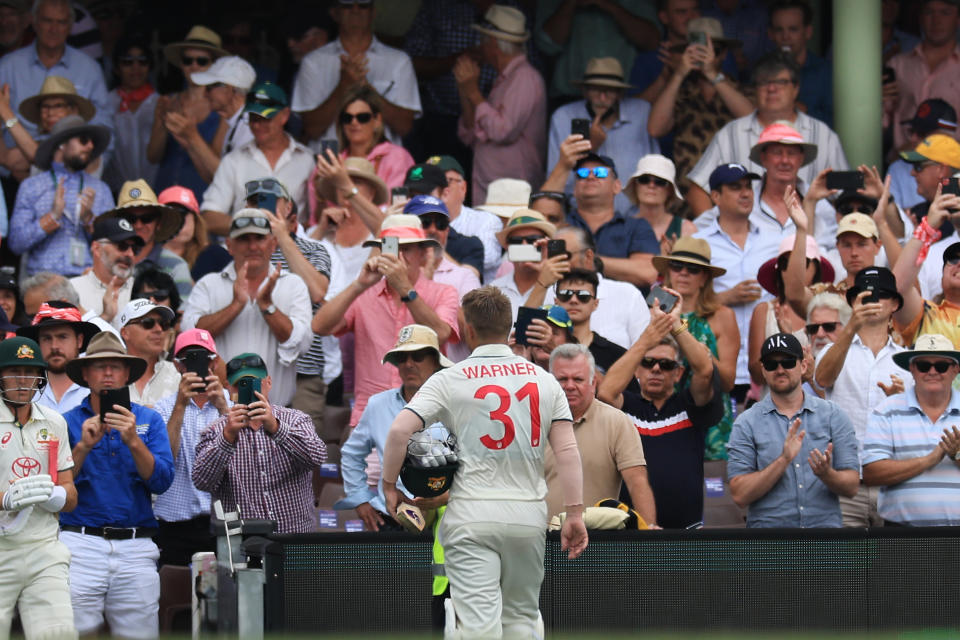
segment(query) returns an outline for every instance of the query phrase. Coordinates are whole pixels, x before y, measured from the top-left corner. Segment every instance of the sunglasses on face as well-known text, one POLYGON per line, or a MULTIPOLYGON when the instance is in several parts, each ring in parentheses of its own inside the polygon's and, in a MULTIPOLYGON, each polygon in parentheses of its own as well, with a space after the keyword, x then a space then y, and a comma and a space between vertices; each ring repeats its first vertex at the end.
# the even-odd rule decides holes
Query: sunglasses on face
POLYGON ((704 271, 704 267, 697 265, 681 261, 668 261, 668 269, 673 272, 679 273, 684 270, 691 275, 698 275, 704 271))
POLYGON ((406 362, 408 358, 413 360, 414 362, 419 363, 423 362, 430 354, 432 350, 426 349, 415 351, 401 352, 394 354, 393 358, 398 365, 406 362))
POLYGON ((789 358, 777 359, 770 359, 761 361, 763 367, 766 371, 771 372, 776 371, 779 366, 782 366, 784 370, 792 370, 797 366, 798 360, 796 357, 787 357, 789 358))
POLYGON ((594 294, 587 290, 577 290, 563 289, 556 291, 555 298, 560 302, 569 302, 575 295, 579 302, 585 304, 594 298, 594 294))
POLYGON ((269 228, 269 221, 264 217, 245 217, 235 220, 231 225, 231 229, 242 229, 250 226, 254 226, 263 229, 269 228))
POLYGON ((822 328, 825 333, 832 333, 842 324, 839 322, 825 322, 823 323, 813 323, 807 324, 805 328, 808 335, 812 336, 817 334, 822 326, 822 328))
POLYGON ((138 318, 140 319, 131 320, 128 324, 137 324, 147 331, 152 330, 158 323, 162 330, 167 330, 171 325, 169 321, 165 319, 158 319, 151 317, 138 318))
POLYGON ((449 226, 449 220, 445 215, 434 213, 420 215, 419 218, 424 229, 426 229, 432 226, 439 231, 445 231, 449 226))
POLYGON ((852 213, 860 213, 868 215, 872 214, 875 211, 865 205, 857 204, 845 204, 837 208, 837 212, 842 216, 848 215, 852 213))
POLYGON ((680 366, 679 363, 673 360, 663 358, 659 359, 650 357, 644 357, 640 362, 640 366, 646 369, 652 370, 655 366, 659 366, 660 370, 666 372, 672 371, 676 369, 680 366))
POLYGON ((154 211, 139 214, 131 213, 125 214, 121 217, 132 225, 137 223, 150 224, 156 221, 159 217, 159 212, 154 211))
POLYGON ((546 236, 538 235, 528 235, 524 236, 514 236, 507 238, 507 245, 533 244, 538 241, 544 238, 546 236))
POLYGON ((923 360, 913 360, 911 364, 915 366, 918 372, 923 373, 929 372, 931 368, 935 369, 937 373, 946 373, 953 364, 953 362, 941 361, 934 362, 923 360))
POLYGON ((576 169, 575 174, 578 179, 586 179, 592 176, 601 179, 607 178, 610 174, 610 169, 607 167, 593 167, 591 168, 583 167, 576 169))
POLYGON ((67 109, 71 106, 69 103, 60 101, 62 102, 45 103, 41 104, 40 109, 42 111, 50 111, 67 109))
POLYGON ((360 124, 367 124, 373 119, 373 112, 363 112, 355 114, 351 114, 345 112, 340 114, 340 123, 344 125, 349 125, 355 120, 360 124))
POLYGON ((212 62, 212 58, 208 56, 198 56, 194 57, 190 56, 181 56, 181 61, 183 66, 191 66, 195 64, 198 66, 209 66, 212 62))
POLYGON ((215 82, 208 85, 206 85, 206 90, 210 91, 218 88, 226 86, 225 83, 221 82, 215 82))
POLYGON ((138 242, 133 240, 129 240, 125 241, 117 242, 112 243, 120 253, 124 253, 131 250, 133 253, 137 253, 143 248, 144 244, 142 241, 138 242))
POLYGON ((242 358, 235 358, 228 362, 226 368, 228 376, 231 376, 236 373, 245 368, 266 369, 265 364, 260 356, 256 355, 253 355, 242 358))
POLYGON ((131 66, 135 64, 142 66, 149 66, 148 58, 145 56, 122 56, 118 59, 121 66, 131 66))
POLYGON ((642 175, 637 178, 637 183, 644 185, 648 185, 652 184, 658 187, 664 187, 668 185, 668 181, 658 177, 650 175, 642 175))

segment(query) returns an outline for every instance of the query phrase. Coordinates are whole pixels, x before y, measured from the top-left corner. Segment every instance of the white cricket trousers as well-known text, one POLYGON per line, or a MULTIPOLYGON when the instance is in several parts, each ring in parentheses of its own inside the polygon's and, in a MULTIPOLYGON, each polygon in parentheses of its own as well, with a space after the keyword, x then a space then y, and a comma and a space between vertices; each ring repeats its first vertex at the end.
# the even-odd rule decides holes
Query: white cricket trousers
POLYGON ((445 572, 450 581, 451 596, 457 619, 457 638, 540 638, 539 594, 544 572, 545 527, 491 522, 457 523, 445 528, 446 515, 441 524, 443 531, 441 539, 445 552, 445 572))
POLYGON ((70 598, 69 581, 70 550, 57 539, 26 544, 12 550, 3 550, 0 554, 0 638, 5 640, 9 637, 14 608, 18 608, 25 635, 28 640, 77 638, 70 598))
POLYGON ((70 569, 70 591, 73 605, 75 625, 80 634, 93 633, 106 619, 113 637, 140 639, 157 639, 159 632, 159 605, 160 585, 157 564, 159 549, 150 537, 124 540, 109 540, 98 536, 62 531, 61 538, 72 554, 70 569))

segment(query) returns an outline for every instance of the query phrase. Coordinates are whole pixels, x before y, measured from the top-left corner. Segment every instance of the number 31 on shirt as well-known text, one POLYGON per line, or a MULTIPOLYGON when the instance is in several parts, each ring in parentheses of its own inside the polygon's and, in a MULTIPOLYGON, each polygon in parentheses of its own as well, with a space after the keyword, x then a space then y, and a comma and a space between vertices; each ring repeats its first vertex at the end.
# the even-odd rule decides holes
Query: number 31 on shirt
MULTIPOLYGON (((500 439, 494 439, 489 433, 479 439, 485 447, 495 450, 501 450, 507 447, 515 440, 516 430, 513 420, 507 413, 511 406, 513 396, 504 388, 497 385, 485 385, 477 390, 474 396, 477 399, 483 399, 490 395, 495 395, 499 397, 500 403, 497 408, 489 412, 490 419, 500 422, 503 426, 504 433, 500 439)), ((535 447, 539 446, 541 434, 539 403, 539 391, 537 383, 530 381, 514 394, 518 402, 529 399, 529 405, 531 429, 531 445, 535 447)))

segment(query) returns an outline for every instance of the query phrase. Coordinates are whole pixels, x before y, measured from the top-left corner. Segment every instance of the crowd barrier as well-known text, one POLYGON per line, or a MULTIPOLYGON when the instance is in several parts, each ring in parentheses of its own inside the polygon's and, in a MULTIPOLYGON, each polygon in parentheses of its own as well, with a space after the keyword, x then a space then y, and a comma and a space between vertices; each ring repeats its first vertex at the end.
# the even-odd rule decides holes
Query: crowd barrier
MULTIPOLYGON (((960 527, 940 528, 720 530, 617 532, 592 532, 589 547, 579 560, 567 560, 556 533, 548 535, 540 608, 548 631, 561 632, 653 630, 672 631, 808 631, 813 630, 854 631, 960 628, 960 527)), ((264 627, 267 633, 426 632, 430 629, 431 538, 404 534, 332 533, 272 536, 265 555, 264 627)))

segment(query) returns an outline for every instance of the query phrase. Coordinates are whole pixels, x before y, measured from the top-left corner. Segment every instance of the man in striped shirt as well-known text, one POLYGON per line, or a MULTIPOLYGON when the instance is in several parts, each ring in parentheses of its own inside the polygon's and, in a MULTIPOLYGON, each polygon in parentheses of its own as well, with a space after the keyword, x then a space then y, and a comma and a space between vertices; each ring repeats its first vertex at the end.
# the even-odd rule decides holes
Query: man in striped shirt
POLYGON ((913 388, 889 398, 876 407, 869 417, 863 447, 863 480, 865 484, 881 486, 878 502, 878 512, 888 526, 957 526, 960 522, 960 432, 956 426, 960 421, 960 392, 952 388, 952 383, 960 371, 960 354, 949 339, 939 334, 927 334, 919 337, 913 350, 893 355, 894 363, 910 372, 915 383, 913 388))

